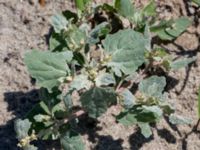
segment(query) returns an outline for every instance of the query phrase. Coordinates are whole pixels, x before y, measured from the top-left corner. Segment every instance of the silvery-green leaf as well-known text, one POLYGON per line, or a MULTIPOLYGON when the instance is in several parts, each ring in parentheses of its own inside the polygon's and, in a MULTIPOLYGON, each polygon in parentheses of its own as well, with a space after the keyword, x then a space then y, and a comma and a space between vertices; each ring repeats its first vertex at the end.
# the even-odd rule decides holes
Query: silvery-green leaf
POLYGON ((169 99, 168 94, 169 93, 165 92, 161 95, 163 96, 160 96, 160 102, 165 102, 169 99))
POLYGON ((15 126, 14 126, 18 141, 19 140, 20 140, 28 136, 28 133, 31 126, 31 122, 27 119, 24 120, 18 119, 15 121, 15 126))
POLYGON ((166 32, 164 28, 163 30, 159 30, 156 32, 159 38, 161 38, 163 40, 172 40, 176 37, 173 37, 166 32))
POLYGON ((122 112, 116 117, 119 122, 123 124, 128 126, 131 125, 139 123, 149 123, 159 121, 162 115, 162 110, 157 106, 138 106, 136 105, 131 108, 132 109, 127 110, 124 112, 122 112))
POLYGON ((150 112, 153 113, 156 119, 156 120, 160 121, 159 120, 162 116, 163 115, 163 111, 157 106, 142 106, 143 110, 144 113, 148 112, 146 113, 150 112))
POLYGON ((103 22, 99 24, 90 32, 90 35, 93 37, 99 37, 105 35, 109 33, 110 29, 111 28, 109 23, 107 22, 103 22))
POLYGON ((143 16, 142 11, 138 10, 134 13, 134 14, 133 18, 128 19, 131 21, 131 22, 137 24, 135 25, 139 25, 143 23, 143 16))
POLYGON ((87 89, 89 89, 90 88, 92 84, 91 81, 88 80, 88 76, 86 75, 82 75, 84 74, 80 75, 75 76, 75 77, 71 83, 70 86, 70 90, 77 89, 75 90, 80 90, 84 88, 87 89))
POLYGON ((139 73, 135 72, 129 75, 125 78, 125 81, 129 81, 137 77, 139 75, 137 74, 139 73))
POLYGON ((132 18, 135 12, 135 9, 131 1, 132 0, 115 0, 115 7, 120 14, 125 17, 129 19, 132 18))
POLYGON ((50 119, 50 116, 46 115, 39 114, 35 116, 34 115, 34 120, 37 122, 42 122, 47 120, 50 119))
POLYGON ((178 115, 172 114, 169 116, 169 121, 173 124, 178 125, 191 124, 192 122, 193 121, 189 118, 183 117, 178 115))
POLYGON ((196 59, 196 57, 191 57, 193 58, 182 58, 175 61, 170 64, 170 66, 171 68, 176 70, 179 69, 183 68, 187 66, 191 63, 195 61, 196 59))
POLYGON ((151 128, 149 124, 147 123, 138 123, 139 128, 140 127, 142 135, 146 138, 149 138, 152 134, 151 128))
POLYGON ((148 17, 147 16, 149 17, 150 16, 155 16, 156 14, 156 4, 154 0, 151 0, 144 8, 142 11, 143 11, 144 16, 148 17))
POLYGON ((119 94, 121 95, 123 99, 123 103, 124 107, 128 109, 133 107, 133 106, 135 103, 136 98, 135 97, 128 89, 124 89, 126 90, 123 90, 123 92, 119 94))
POLYGON ((33 145, 29 145, 31 144, 27 145, 24 147, 23 146, 23 150, 38 150, 38 148, 33 145))
POLYGON ((103 22, 101 23, 94 28, 89 34, 90 36, 88 40, 89 45, 90 44, 94 44, 98 43, 100 39, 98 38, 101 36, 103 36, 109 33, 110 31, 110 26, 108 22, 103 22))
POLYGON ((37 122, 42 122, 44 119, 44 115, 38 114, 39 115, 34 116, 34 120, 37 122))
POLYGON ((166 85, 166 81, 165 77, 152 76, 148 78, 143 80, 143 81, 140 82, 139 87, 139 91, 146 95, 146 96, 160 98, 162 95, 162 91, 163 93, 164 88, 166 85))
MULTIPOLYGON (((56 140, 56 136, 54 132, 53 134, 54 131, 50 128, 49 127, 49 125, 45 126, 48 127, 48 128, 41 130, 40 131, 37 136, 41 139, 44 140, 56 140)), ((52 124, 50 124, 52 127, 53 122, 52 124)), ((58 132, 57 133, 58 135, 58 132)), ((58 139, 58 136, 57 137, 58 139)))
POLYGON ((182 32, 184 32, 187 28, 188 27, 191 25, 191 21, 186 17, 182 17, 177 19, 173 22, 176 22, 172 25, 172 29, 168 29, 170 30, 166 29, 166 30, 168 34, 174 37, 178 37, 182 32))
POLYGON ((50 93, 52 89, 52 88, 59 85, 60 84, 59 79, 66 76, 69 69, 67 63, 72 57, 72 53, 68 51, 68 52, 57 53, 53 53, 48 51, 38 51, 34 50, 25 54, 25 63, 28 68, 28 70, 32 77, 36 79, 37 85, 39 85, 41 87, 47 88, 50 93))
POLYGON ((61 35, 57 33, 53 32, 51 35, 50 39, 49 40, 49 47, 50 51, 65 51, 67 48, 67 44, 65 40, 62 36, 63 35, 61 35))
POLYGON ((135 118, 136 114, 132 113, 131 114, 128 110, 124 112, 122 112, 117 116, 116 117, 117 121, 122 124, 126 126, 128 126, 138 123, 137 119, 135 118))
POLYGON ((85 23, 81 24, 79 27, 80 31, 81 31, 87 34, 88 36, 90 29, 91 31, 90 27, 91 28, 89 24, 85 23))
POLYGON ((54 114, 56 113, 59 112, 57 113, 64 112, 65 112, 66 108, 65 107, 62 103, 59 103, 53 107, 51 111, 53 115, 54 114))
MULTIPOLYGON (((45 101, 41 101, 38 105, 38 106, 39 107, 45 112, 45 113, 50 115, 51 113, 48 107, 44 102, 45 101)), ((37 104, 36 107, 36 109, 40 110, 39 109, 39 108, 37 108, 37 104)))
POLYGON ((100 116, 107 111, 108 107, 117 102, 117 99, 116 94, 113 89, 107 88, 103 88, 95 87, 91 89, 82 94, 80 100, 84 109, 86 110, 91 118, 96 118, 100 116))
POLYGON ((73 57, 73 52, 68 50, 63 52, 57 53, 64 56, 59 56, 64 58, 66 58, 64 59, 68 62, 66 63, 70 63, 73 57))
POLYGON ((85 148, 84 143, 82 141, 81 136, 77 133, 73 131, 69 131, 67 132, 62 136, 60 140, 62 148, 65 150, 84 150, 85 148))
POLYGON ((60 42, 57 38, 56 40, 56 34, 54 34, 56 33, 52 34, 49 40, 49 49, 52 51, 58 47, 59 47, 61 43, 60 42))
POLYGON ((175 112, 175 109, 171 106, 168 104, 161 104, 160 107, 163 111, 163 113, 169 115, 175 112))
POLYGON ((171 27, 174 22, 174 20, 170 19, 172 20, 162 20, 158 23, 156 23, 150 27, 150 31, 152 32, 159 33, 159 35, 161 31, 165 31, 166 28, 171 27))
POLYGON ((122 75, 122 70, 121 72, 120 67, 113 67, 112 69, 116 76, 121 77, 122 75))
POLYGON ((73 29, 68 32, 66 39, 68 45, 70 49, 70 50, 75 51, 79 51, 85 46, 86 42, 86 34, 81 30, 75 26, 73 26, 73 29))
POLYGON ((120 71, 127 75, 134 73, 138 68, 140 66, 144 63, 145 59, 144 60, 144 55, 146 48, 145 49, 146 43, 146 41, 143 35, 137 32, 130 29, 125 29, 114 34, 110 35, 107 36, 103 43, 103 45, 105 49, 106 54, 110 55, 111 57, 111 62, 110 60, 107 64, 108 67, 111 67, 116 74, 120 75, 120 71))
POLYGON ((93 68, 98 67, 99 63, 98 61, 93 58, 92 58, 89 65, 92 69, 93 68))
POLYGON ((65 106, 67 109, 67 111, 70 111, 73 106, 72 98, 71 94, 73 93, 70 92, 66 94, 63 99, 65 106))
POLYGON ((139 10, 136 9, 132 3, 132 1, 130 0, 116 0, 115 3, 115 7, 117 11, 118 11, 120 15, 126 18, 131 22, 137 24, 141 23, 143 19, 143 12, 139 10))
POLYGON ((187 28, 191 23, 191 22, 188 18, 184 17, 180 17, 182 18, 179 18, 173 21, 173 23, 171 23, 171 26, 166 28, 160 29, 162 30, 157 30, 156 32, 161 39, 166 40, 172 40, 176 38, 187 29, 187 28))
POLYGON ((97 86, 107 86, 111 84, 116 84, 116 82, 114 76, 112 74, 101 72, 103 73, 101 73, 96 77, 95 82, 97 86))
POLYGON ((67 28, 68 21, 66 19, 62 14, 59 14, 52 16, 51 21, 52 26, 53 26, 56 33, 60 33, 62 30, 67 28))

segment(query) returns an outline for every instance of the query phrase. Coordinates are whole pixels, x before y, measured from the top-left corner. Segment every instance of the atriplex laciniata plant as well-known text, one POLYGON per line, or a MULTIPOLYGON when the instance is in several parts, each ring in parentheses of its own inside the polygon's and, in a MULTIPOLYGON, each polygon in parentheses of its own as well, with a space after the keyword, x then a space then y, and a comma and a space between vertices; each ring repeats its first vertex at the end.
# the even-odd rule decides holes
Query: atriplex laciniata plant
POLYGON ((185 17, 168 20, 157 20, 156 5, 154 1, 150 1, 150 3, 143 8, 139 9, 134 7, 130 0, 116 0, 113 6, 108 4, 98 5, 92 3, 88 0, 82 1, 76 0, 77 12, 65 11, 52 17, 52 25, 54 29, 49 41, 49 51, 43 51, 33 50, 25 55, 25 63, 32 77, 36 79, 37 86, 41 87, 40 94, 40 101, 28 114, 24 120, 18 119, 15 124, 15 128, 19 142, 19 146, 25 149, 34 150, 38 148, 30 144, 33 140, 40 139, 45 140, 49 139, 54 140, 60 139, 61 146, 65 150, 81 150, 85 148, 76 129, 81 114, 87 114, 91 118, 96 119, 104 113, 112 105, 118 105, 121 110, 120 114, 115 117, 117 121, 125 125, 139 125, 141 132, 147 139, 152 134, 150 124, 158 122, 163 116, 168 117, 170 122, 174 124, 180 124, 189 123, 189 120, 174 114, 174 109, 167 101, 167 95, 164 91, 166 84, 166 77, 155 74, 161 69, 164 75, 169 71, 184 67, 195 60, 195 58, 186 58, 176 59, 168 52, 152 41, 153 36, 168 41, 176 39, 192 23, 185 17), (81 96, 79 100, 75 100, 74 95, 81 96), (133 92, 133 84, 139 86, 133 92), (124 26, 124 21, 129 23, 124 26), (75 109, 78 105, 80 109, 75 109))

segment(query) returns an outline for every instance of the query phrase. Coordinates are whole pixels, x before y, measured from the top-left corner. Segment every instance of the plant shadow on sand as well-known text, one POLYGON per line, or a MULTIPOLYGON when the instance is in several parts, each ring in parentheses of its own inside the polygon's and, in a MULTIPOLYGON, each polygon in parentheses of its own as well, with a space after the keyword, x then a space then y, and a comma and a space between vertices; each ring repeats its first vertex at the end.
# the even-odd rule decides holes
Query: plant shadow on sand
MULTIPOLYGON (((0 146, 0 150, 19 150, 19 148, 17 146, 18 140, 17 142, 16 135, 16 134, 14 130, 14 121, 19 118, 23 118, 33 107, 33 106, 39 102, 39 90, 35 90, 37 89, 26 92, 20 92, 22 91, 16 92, 8 92, 4 93, 4 100, 8 103, 8 107, 7 108, 9 112, 13 112, 11 113, 16 117, 8 121, 5 125, 1 125, 0 128, 0 138, 1 142, 0 146)), ((55 148, 59 150, 59 145, 57 141, 35 141, 37 142, 33 142, 38 146, 39 150, 43 150, 50 149, 48 150, 55 148)))
POLYGON ((139 150, 144 144, 149 142, 154 139, 153 135, 148 138, 146 138, 141 134, 139 130, 136 131, 138 132, 133 133, 129 138, 129 142, 131 147, 129 148, 132 150, 139 150))
MULTIPOLYGON (((23 118, 28 111, 37 103, 39 102, 38 90, 31 90, 33 91, 25 92, 10 92, 4 93, 5 100, 8 104, 8 111, 11 111, 16 117, 5 124, 0 126, 0 133, 1 141, 0 150, 18 150, 17 145, 16 147, 17 143, 16 135, 14 129, 14 120, 18 118, 23 118)), ((100 135, 96 132, 102 130, 101 127, 97 127, 97 121, 92 120, 85 115, 80 117, 80 121, 78 125, 78 132, 82 135, 87 135, 87 140, 92 143, 94 143, 95 146, 90 149, 101 150, 123 150, 123 149, 122 145, 123 141, 122 139, 113 139, 113 137, 109 135, 100 135)), ((129 142, 131 150, 139 150, 144 144, 149 142, 153 140, 155 138, 152 136, 147 139, 141 135, 140 131, 138 129, 136 132, 129 136, 129 142)), ((49 149, 50 150, 54 148, 54 149, 59 150, 60 146, 59 141, 38 141, 33 143, 39 147, 39 150, 49 149)), ((173 142, 177 140, 169 137, 172 137, 168 131, 164 129, 159 131, 158 131, 161 138, 167 139, 165 140, 170 143, 175 143, 173 142), (167 138, 166 135, 166 131, 167 133, 167 138)))
MULTIPOLYGON (((4 100, 8 103, 8 107, 7 108, 9 112, 12 112, 15 117, 16 118, 12 119, 5 124, 0 126, 0 138, 1 142, 0 146, 0 150, 18 150, 17 143, 18 143, 14 129, 14 121, 19 118, 23 118, 27 112, 33 108, 33 106, 39 102, 39 90, 31 90, 33 91, 25 92, 10 92, 4 93, 4 100)), ((86 140, 88 140, 96 145, 94 149, 103 150, 110 150, 114 149, 119 150, 123 150, 121 145, 122 141, 121 139, 117 140, 114 140, 111 136, 107 135, 106 136, 97 134, 97 131, 102 129, 96 127, 96 123, 95 121, 91 121, 87 116, 83 116, 80 121, 79 125, 78 126, 78 130, 83 136, 83 134, 87 134, 89 138, 86 140)), ((53 149, 60 150, 60 146, 59 141, 37 141, 33 143, 38 146, 39 150, 44 150, 48 149, 49 150, 53 149)))
POLYGON ((16 150, 18 149, 16 145, 17 145, 17 141, 14 129, 14 121, 15 119, 23 117, 39 100, 38 99, 38 90, 31 90, 33 91, 25 92, 10 92, 4 93, 4 99, 8 104, 8 108, 7 106, 8 112, 12 112, 12 113, 15 117, 15 118, 7 122, 6 123, 5 125, 1 125, 0 128, 0 138, 1 142, 0 146, 0 150, 16 150))

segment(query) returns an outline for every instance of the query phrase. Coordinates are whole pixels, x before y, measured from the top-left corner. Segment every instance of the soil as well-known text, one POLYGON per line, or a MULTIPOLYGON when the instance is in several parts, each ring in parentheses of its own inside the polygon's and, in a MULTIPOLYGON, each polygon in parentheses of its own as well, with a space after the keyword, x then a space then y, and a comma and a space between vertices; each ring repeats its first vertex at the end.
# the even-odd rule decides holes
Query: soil
MULTIPOLYGON (((110 108, 103 116, 98 119, 100 121, 95 128, 89 124, 83 125, 82 136, 88 150, 149 150, 200 150, 200 128, 196 131, 191 131, 198 120, 197 111, 197 91, 200 84, 200 30, 199 17, 192 6, 188 5, 187 0, 157 0, 158 9, 160 18, 175 18, 181 16, 187 16, 195 20, 194 24, 190 26, 186 32, 173 42, 162 44, 165 48, 178 57, 184 56, 186 57, 193 56, 197 56, 197 61, 185 69, 169 73, 167 90, 169 91, 170 102, 176 105, 177 113, 190 118, 193 120, 192 125, 186 125, 176 126, 172 125, 165 119, 153 127, 153 136, 147 139, 144 138, 136 127, 125 127, 117 123, 112 114, 117 114, 119 110, 115 107, 110 108)), ((47 41, 49 33, 51 27, 49 21, 52 15, 63 10, 72 8, 71 2, 64 0, 47 0, 44 7, 40 6, 37 0, 0 0, 0 142, 0 150, 17 150, 15 135, 13 127, 13 121, 17 118, 23 117, 26 112, 32 108, 34 104, 38 102, 38 89, 35 85, 35 81, 31 79, 23 62, 24 53, 33 49, 47 50, 47 41)), ((38 143, 41 150, 50 149, 48 145, 55 145, 51 143, 38 143)), ((138 5, 145 4, 149 0, 135 0, 138 5)))

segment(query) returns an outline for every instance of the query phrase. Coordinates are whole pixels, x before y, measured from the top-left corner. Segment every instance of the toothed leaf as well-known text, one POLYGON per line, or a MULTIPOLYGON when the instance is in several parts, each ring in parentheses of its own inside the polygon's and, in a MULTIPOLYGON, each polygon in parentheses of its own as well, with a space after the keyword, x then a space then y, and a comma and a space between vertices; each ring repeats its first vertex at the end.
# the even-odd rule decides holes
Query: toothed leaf
POLYGON ((138 126, 140 127, 142 135, 146 138, 149 138, 152 134, 151 128, 149 124, 147 123, 139 123, 138 126))
POLYGON ((196 57, 192 57, 194 58, 182 58, 175 61, 170 64, 170 67, 175 70, 183 68, 187 66, 191 63, 195 61, 196 59, 196 57))
POLYGON ((113 75, 108 73, 100 73, 95 80, 97 86, 107 86, 111 84, 116 84, 116 83, 115 79, 113 75))
POLYGON ((64 150, 84 150, 85 148, 84 143, 82 141, 81 136, 77 133, 73 131, 69 131, 67 132, 65 133, 67 134, 62 135, 61 140, 60 138, 61 145, 64 150))
POLYGON ((23 150, 38 150, 38 148, 33 145, 25 145, 27 146, 23 147, 23 150))
POLYGON ((95 44, 99 42, 100 41, 99 37, 107 35, 110 31, 110 26, 108 22, 103 22, 101 23, 94 28, 90 33, 90 38, 89 36, 88 43, 91 44, 95 44))
POLYGON ((122 93, 119 94, 123 97, 122 98, 124 107, 128 109, 128 108, 132 108, 135 103, 136 99, 134 95, 127 89, 125 89, 125 91, 124 89, 122 93))
POLYGON ((144 17, 145 16, 155 16, 156 14, 156 4, 154 0, 151 0, 145 7, 143 10, 144 17))
POLYGON ((52 16, 51 21, 52 26, 53 26, 56 33, 60 33, 62 30, 67 28, 68 21, 66 19, 62 14, 59 14, 52 16))
POLYGON ((181 34, 190 26, 191 22, 188 18, 184 17, 180 17, 182 18, 179 18, 173 21, 173 23, 171 23, 171 26, 162 29, 157 31, 158 36, 162 39, 165 40, 172 40, 176 38, 181 34))
POLYGON ((112 89, 108 88, 103 88, 95 87, 87 91, 82 95, 81 96, 80 100, 84 108, 88 113, 91 118, 96 118, 98 117, 107 111, 108 107, 117 102, 115 101, 117 101, 115 92, 112 89))
POLYGON ((143 35, 137 32, 130 29, 126 29, 122 31, 120 31, 112 35, 108 35, 104 41, 103 44, 106 53, 111 56, 111 61, 108 62, 107 65, 108 66, 112 68, 116 75, 117 75, 121 76, 120 72, 122 71, 125 74, 129 74, 127 75, 134 73, 138 68, 140 66, 144 63, 145 59, 144 60, 144 55, 146 48, 145 49, 146 43, 146 41, 143 35))
POLYGON ((178 125, 191 124, 192 120, 188 118, 173 114, 172 113, 169 117, 169 121, 173 124, 178 125))
POLYGON ((18 119, 15 121, 15 131, 17 135, 17 139, 20 140, 28 136, 28 133, 31 126, 31 122, 27 119, 24 120, 18 119))
POLYGON ((86 75, 77 75, 73 80, 70 85, 70 90, 71 90, 75 89, 79 91, 80 90, 86 88, 84 89, 89 89, 90 88, 92 84, 91 81, 88 80, 88 76, 86 75))
POLYGON ((144 79, 144 80, 140 82, 139 87, 139 91, 146 95, 146 96, 151 97, 161 98, 162 97, 162 93, 164 89, 164 88, 166 85, 166 81, 165 77, 151 76, 150 78, 144 79))
POLYGON ((67 71, 69 71, 69 69, 67 63, 67 62, 71 61, 72 57, 72 53, 68 51, 68 52, 57 53, 53 53, 48 51, 38 51, 34 50, 25 54, 25 63, 28 68, 28 70, 32 77, 36 79, 36 83, 41 87, 47 88, 49 92, 51 92, 53 87, 57 86, 60 84, 59 79, 64 77, 67 75, 67 71))
POLYGON ((68 46, 71 49, 69 50, 75 51, 79 51, 84 48, 84 47, 86 43, 86 34, 80 29, 75 26, 73 26, 73 27, 68 33, 66 39, 68 46))
POLYGON ((162 115, 162 110, 157 106, 132 106, 134 107, 130 109, 125 111, 126 112, 122 112, 116 117, 119 122, 123 124, 128 126, 131 125, 139 123, 149 123, 159 121, 162 115))

